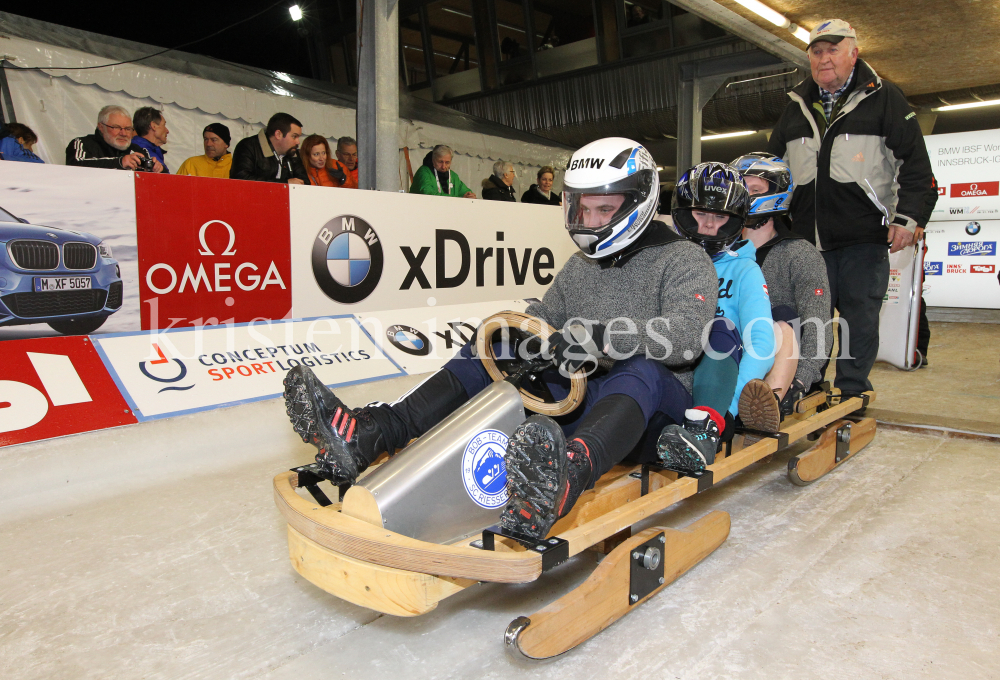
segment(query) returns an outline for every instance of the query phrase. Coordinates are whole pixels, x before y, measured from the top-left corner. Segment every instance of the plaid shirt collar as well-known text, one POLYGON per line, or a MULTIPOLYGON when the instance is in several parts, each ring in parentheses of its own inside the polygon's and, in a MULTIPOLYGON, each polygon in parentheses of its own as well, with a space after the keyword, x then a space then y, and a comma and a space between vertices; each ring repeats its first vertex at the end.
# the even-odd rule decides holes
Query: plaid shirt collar
POLYGON ((852 71, 842 87, 831 93, 821 87, 819 88, 819 92, 821 100, 827 120, 829 121, 834 106, 838 99, 845 93, 852 81, 856 69, 852 68, 852 71))

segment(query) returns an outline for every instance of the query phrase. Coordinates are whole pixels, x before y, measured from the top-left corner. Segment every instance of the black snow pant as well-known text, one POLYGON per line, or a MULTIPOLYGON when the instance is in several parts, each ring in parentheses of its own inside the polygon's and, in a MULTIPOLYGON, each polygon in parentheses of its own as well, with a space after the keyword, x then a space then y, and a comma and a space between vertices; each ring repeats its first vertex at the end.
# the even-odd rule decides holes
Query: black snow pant
POLYGON ((836 364, 835 387, 846 393, 859 393, 873 389, 868 376, 877 356, 879 344, 879 314, 889 281, 888 244, 863 243, 822 252, 826 264, 830 287, 832 309, 839 312, 841 321, 837 328, 840 351, 836 364))

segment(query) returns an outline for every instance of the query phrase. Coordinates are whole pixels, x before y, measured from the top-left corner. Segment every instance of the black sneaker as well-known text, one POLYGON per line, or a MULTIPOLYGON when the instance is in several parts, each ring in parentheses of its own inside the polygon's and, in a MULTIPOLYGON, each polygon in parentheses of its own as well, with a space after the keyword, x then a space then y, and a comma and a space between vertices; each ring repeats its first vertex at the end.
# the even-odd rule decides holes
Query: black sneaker
POLYGON ((359 474, 370 465, 381 452, 378 448, 381 439, 378 427, 367 409, 351 410, 324 385, 307 366, 300 365, 292 368, 284 379, 284 395, 286 410, 295 431, 305 442, 313 444, 318 450, 316 460, 325 476, 335 484, 353 483, 359 474))
POLYGON ((509 498, 500 520, 500 526, 505 532, 537 540, 544 539, 560 515, 560 510, 568 511, 565 504, 569 483, 567 445, 562 428, 550 417, 534 414, 518 427, 509 440, 506 456, 507 485, 509 498))
POLYGON ((792 415, 795 411, 795 404, 799 401, 806 395, 806 388, 796 377, 791 383, 784 396, 779 403, 780 418, 792 415))
POLYGON ((667 468, 691 474, 696 474, 704 471, 707 465, 713 463, 717 450, 720 434, 717 424, 706 411, 695 409, 686 409, 683 427, 674 423, 664 428, 657 442, 657 453, 662 465, 667 468))
MULTIPOLYGON (((769 433, 775 433, 779 430, 781 419, 781 413, 778 400, 772 389, 764 380, 754 379, 747 382, 742 391, 738 404, 739 417, 746 428, 769 433)), ((761 438, 753 435, 746 435, 744 439, 744 446, 754 443, 761 438)))

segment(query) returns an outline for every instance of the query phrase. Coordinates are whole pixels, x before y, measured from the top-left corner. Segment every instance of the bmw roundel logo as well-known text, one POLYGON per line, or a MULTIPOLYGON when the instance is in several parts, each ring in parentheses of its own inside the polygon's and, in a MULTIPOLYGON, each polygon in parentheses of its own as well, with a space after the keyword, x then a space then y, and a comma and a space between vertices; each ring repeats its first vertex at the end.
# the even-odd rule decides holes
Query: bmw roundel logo
POLYGON ((430 353, 431 349, 430 343, 427 337, 415 328, 404 325, 391 325, 386 332, 386 337, 393 346, 406 353, 417 356, 426 356, 430 353))
POLYGON ((357 303, 368 297, 378 285, 383 270, 384 258, 381 242, 375 230, 363 219, 352 215, 342 215, 329 220, 319 232, 314 241, 312 251, 312 268, 318 285, 328 297, 337 302, 347 304, 357 303))
POLYGON ((473 502, 482 507, 492 509, 506 504, 508 498, 505 459, 508 437, 502 432, 490 429, 478 433, 468 444, 462 456, 462 479, 466 490, 473 502))
POLYGON ((966 233, 971 236, 977 235, 981 230, 981 223, 973 221, 967 224, 965 228, 966 233))

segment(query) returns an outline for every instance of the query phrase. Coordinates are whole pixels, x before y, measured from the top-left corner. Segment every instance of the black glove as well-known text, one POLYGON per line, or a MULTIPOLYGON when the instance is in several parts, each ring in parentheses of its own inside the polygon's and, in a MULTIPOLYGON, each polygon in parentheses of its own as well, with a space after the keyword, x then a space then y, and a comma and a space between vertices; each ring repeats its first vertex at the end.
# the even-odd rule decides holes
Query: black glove
POLYGON ((331 178, 337 182, 342 185, 346 182, 346 175, 343 170, 338 167, 329 168, 328 166, 327 170, 328 174, 331 178))
POLYGON ((567 375, 576 371, 588 363, 592 363, 596 369, 597 361, 606 356, 604 349, 607 345, 607 329, 600 323, 585 324, 574 320, 548 338, 549 354, 552 360, 559 368, 561 373, 567 375))

